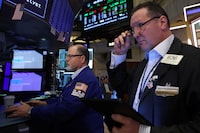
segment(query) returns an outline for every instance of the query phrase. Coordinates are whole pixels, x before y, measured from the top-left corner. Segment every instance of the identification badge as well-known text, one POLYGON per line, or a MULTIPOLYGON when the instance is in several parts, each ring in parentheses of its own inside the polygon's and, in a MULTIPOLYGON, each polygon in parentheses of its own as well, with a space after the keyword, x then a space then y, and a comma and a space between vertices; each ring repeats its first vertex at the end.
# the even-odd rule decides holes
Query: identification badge
POLYGON ((183 57, 183 55, 170 54, 166 54, 161 61, 161 63, 169 64, 174 65, 178 65, 182 59, 183 57))

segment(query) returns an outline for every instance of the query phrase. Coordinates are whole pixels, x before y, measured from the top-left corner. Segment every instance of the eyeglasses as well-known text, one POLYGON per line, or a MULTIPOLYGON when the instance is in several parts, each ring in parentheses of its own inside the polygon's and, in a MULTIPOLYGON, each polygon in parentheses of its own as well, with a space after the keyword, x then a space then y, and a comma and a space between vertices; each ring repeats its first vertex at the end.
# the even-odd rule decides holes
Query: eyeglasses
POLYGON ((138 23, 133 27, 131 27, 131 34, 134 34, 135 32, 135 30, 133 29, 137 28, 141 31, 144 25, 145 25, 149 22, 155 19, 160 18, 160 16, 157 16, 153 17, 150 19, 142 23, 138 23))
POLYGON ((82 54, 74 54, 76 55, 67 54, 66 57, 69 58, 80 56, 82 56, 82 54))

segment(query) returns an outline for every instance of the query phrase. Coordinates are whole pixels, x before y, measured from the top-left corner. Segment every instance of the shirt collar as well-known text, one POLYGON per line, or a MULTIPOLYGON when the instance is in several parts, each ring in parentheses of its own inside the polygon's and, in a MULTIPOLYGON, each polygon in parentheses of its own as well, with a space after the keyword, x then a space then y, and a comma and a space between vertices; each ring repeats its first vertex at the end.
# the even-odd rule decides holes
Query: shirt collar
POLYGON ((75 71, 71 77, 73 79, 85 68, 87 67, 87 65, 75 71))
POLYGON ((156 58, 164 57, 165 55, 168 51, 174 39, 174 35, 173 34, 171 35, 163 41, 160 43, 155 47, 153 49, 146 53, 146 58, 147 56, 149 60, 150 58, 150 60, 156 58))

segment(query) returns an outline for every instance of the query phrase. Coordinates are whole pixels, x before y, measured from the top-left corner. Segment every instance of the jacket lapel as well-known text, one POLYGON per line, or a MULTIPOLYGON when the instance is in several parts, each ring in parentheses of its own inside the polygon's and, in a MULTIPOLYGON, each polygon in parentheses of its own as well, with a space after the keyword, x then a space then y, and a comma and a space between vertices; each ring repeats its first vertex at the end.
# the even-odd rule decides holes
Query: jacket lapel
MULTIPOLYGON (((168 64, 160 63, 159 63, 158 67, 157 67, 152 76, 156 75, 158 76, 158 80, 164 76, 172 66, 173 68, 174 66, 168 64)), ((181 45, 183 45, 179 39, 175 38, 168 52, 166 53, 169 54, 177 54, 181 53, 181 45)), ((144 92, 143 93, 141 97, 141 102, 144 98, 144 97, 148 95, 151 91, 155 91, 156 87, 156 85, 155 85, 150 89, 149 89, 146 87, 144 92)))
POLYGON ((137 89, 140 79, 140 78, 142 75, 144 69, 148 61, 147 59, 144 59, 139 65, 136 72, 135 71, 134 77, 131 77, 134 79, 134 83, 132 87, 132 89, 130 89, 130 93, 129 98, 130 96, 129 100, 129 103, 132 105, 135 98, 135 96, 137 89))

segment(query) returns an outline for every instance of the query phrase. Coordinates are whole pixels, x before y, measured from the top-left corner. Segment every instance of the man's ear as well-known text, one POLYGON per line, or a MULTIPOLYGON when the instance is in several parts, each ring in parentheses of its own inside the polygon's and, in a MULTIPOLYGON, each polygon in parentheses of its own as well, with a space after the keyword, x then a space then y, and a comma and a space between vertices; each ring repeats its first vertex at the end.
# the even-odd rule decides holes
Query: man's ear
POLYGON ((161 26, 161 27, 163 30, 167 28, 168 28, 168 22, 166 16, 164 16, 162 15, 159 19, 161 26))
POLYGON ((82 54, 81 59, 82 63, 84 63, 86 59, 87 58, 83 55, 82 54))

